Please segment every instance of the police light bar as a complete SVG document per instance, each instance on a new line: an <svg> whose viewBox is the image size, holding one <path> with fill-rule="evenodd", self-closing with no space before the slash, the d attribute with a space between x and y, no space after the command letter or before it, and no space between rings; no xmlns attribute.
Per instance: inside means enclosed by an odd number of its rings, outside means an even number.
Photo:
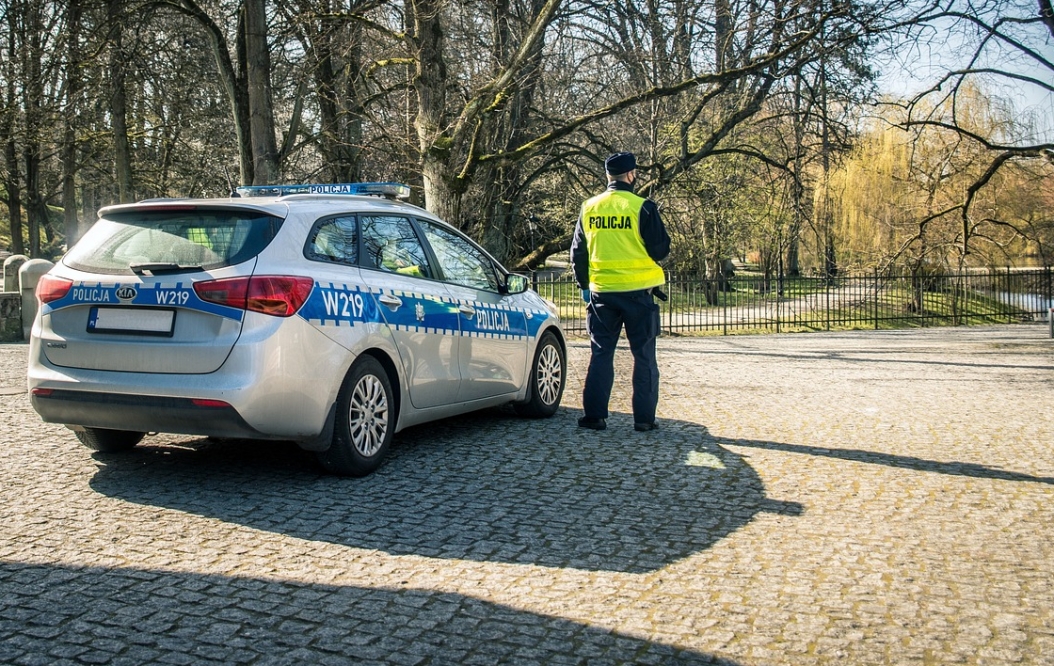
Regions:
<svg viewBox="0 0 1054 666"><path fill-rule="evenodd" d="M391 182L365 182L361 183L325 184L268 185L258 186L241 186L234 189L238 195L244 197L282 196L297 194L360 195L379 196L389 198L408 199L410 194L410 187L404 184Z"/></svg>

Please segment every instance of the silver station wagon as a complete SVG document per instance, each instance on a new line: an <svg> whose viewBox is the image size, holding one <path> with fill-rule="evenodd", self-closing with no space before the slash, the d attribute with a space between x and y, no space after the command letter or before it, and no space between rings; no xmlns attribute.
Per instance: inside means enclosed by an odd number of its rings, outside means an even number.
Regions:
<svg viewBox="0 0 1054 666"><path fill-rule="evenodd" d="M32 405L45 421L65 424L91 449L110 452L131 449L150 431L215 437L293 440L316 455L327 471L361 477L379 467L396 432L412 425L509 402L526 417L550 417L559 407L566 379L565 341L555 306L532 291L525 276L510 273L476 244L423 209L389 198L408 194L408 187L389 182L240 188L235 198L151 200L101 209L99 220L38 285L39 310L31 335L28 383Z"/></svg>

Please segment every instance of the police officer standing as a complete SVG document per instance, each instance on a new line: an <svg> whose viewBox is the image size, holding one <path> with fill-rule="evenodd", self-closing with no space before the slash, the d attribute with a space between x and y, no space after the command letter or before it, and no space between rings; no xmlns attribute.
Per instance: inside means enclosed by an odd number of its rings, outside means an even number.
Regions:
<svg viewBox="0 0 1054 666"><path fill-rule="evenodd" d="M655 414L658 400L659 374L656 358L656 340L659 330L659 309L652 292L665 283L664 270L656 263L669 255L670 239L654 202L632 193L636 177L636 159L632 153L622 152L610 156L604 163L609 185L604 192L584 202L572 241L571 256L576 280L587 304L587 327L591 342L591 354L583 395L584 416L577 421L580 427L598 430L605 430L610 396L614 379L614 355L621 331L624 325L634 361L632 380L633 393L632 402L635 430L644 432L656 429Z"/></svg>

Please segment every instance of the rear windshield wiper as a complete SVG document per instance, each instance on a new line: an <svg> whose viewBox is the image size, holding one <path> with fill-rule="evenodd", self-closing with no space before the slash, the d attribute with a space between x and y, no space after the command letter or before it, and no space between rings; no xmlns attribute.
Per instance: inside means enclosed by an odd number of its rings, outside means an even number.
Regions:
<svg viewBox="0 0 1054 666"><path fill-rule="evenodd" d="M138 275L142 275L146 272L156 275L163 273L194 272L204 270L201 266L182 265L177 263L169 262L158 262L154 263L131 263L128 268Z"/></svg>

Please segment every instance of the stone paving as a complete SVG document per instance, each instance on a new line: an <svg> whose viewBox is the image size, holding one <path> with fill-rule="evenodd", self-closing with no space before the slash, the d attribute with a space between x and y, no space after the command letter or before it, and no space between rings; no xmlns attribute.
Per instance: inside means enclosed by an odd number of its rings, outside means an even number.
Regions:
<svg viewBox="0 0 1054 666"><path fill-rule="evenodd" d="M550 420L529 421L495 410L401 432L388 463L364 480L323 476L309 455L283 443L214 442L170 435L152 436L130 454L91 454L63 427L40 422L24 394L25 344L0 345L0 664L688 664L1054 664L1054 345L1044 323L1001 327L659 340L663 387L659 432L634 433L628 410L628 349L620 353L619 386L607 432L575 428L588 346L573 339L565 407Z"/></svg>

